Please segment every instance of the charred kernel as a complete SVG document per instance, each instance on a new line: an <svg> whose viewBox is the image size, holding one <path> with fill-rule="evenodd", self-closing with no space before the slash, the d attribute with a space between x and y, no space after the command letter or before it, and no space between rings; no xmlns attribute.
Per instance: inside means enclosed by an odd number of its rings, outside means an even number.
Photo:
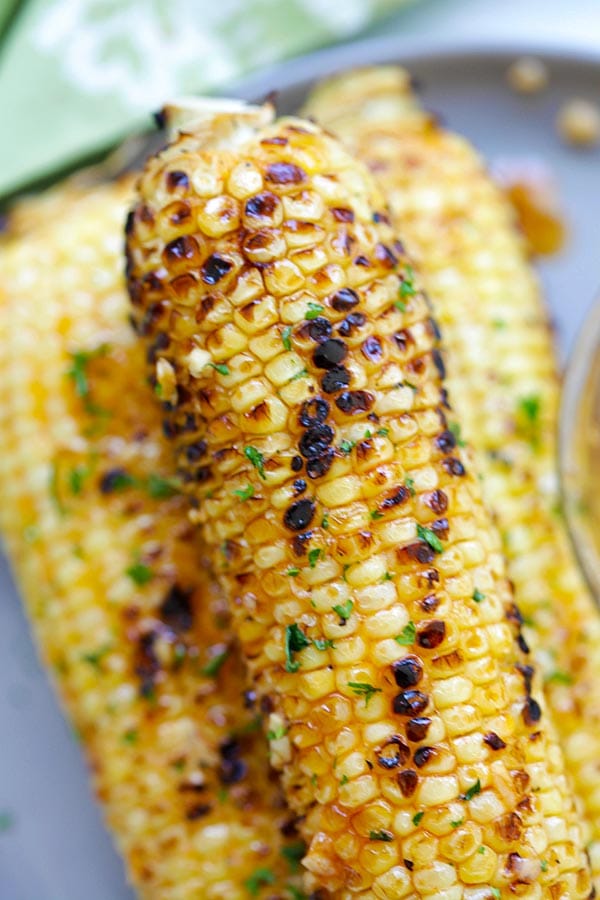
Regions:
<svg viewBox="0 0 600 900"><path fill-rule="evenodd" d="M197 804L187 809L185 814L188 821L195 821L205 816L211 812L211 806L208 804Z"/></svg>
<svg viewBox="0 0 600 900"><path fill-rule="evenodd" d="M133 233L134 225L135 218L133 210L130 210L127 215L126 219L125 228L125 234L129 236Z"/></svg>
<svg viewBox="0 0 600 900"><path fill-rule="evenodd" d="M342 366L335 366L325 373L321 382L323 390L327 393L332 393L344 388L347 387L350 382L350 373Z"/></svg>
<svg viewBox="0 0 600 900"><path fill-rule="evenodd" d="M506 620L519 628L523 625L523 618L521 613L518 607L515 603L511 603L508 607L506 611L505 616Z"/></svg>
<svg viewBox="0 0 600 900"><path fill-rule="evenodd" d="M299 415L299 422L301 426L308 427L325 422L330 409L328 401L320 397L315 397L303 403Z"/></svg>
<svg viewBox="0 0 600 900"><path fill-rule="evenodd" d="M249 689L245 691L244 690L243 695L244 707L247 709L251 709L256 705L257 696L256 691L252 689Z"/></svg>
<svg viewBox="0 0 600 900"><path fill-rule="evenodd" d="M332 328L331 323L325 318L321 316L317 316L316 318L305 323L299 330L298 334L300 338L309 338L317 343L323 343L329 338Z"/></svg>
<svg viewBox="0 0 600 900"><path fill-rule="evenodd" d="M441 353L436 348L432 352L432 358L435 365L438 371L439 376L443 381L446 377L446 371L444 361Z"/></svg>
<svg viewBox="0 0 600 900"><path fill-rule="evenodd" d="M353 223L355 218L353 210L348 208L334 207L330 208L330 212L336 221L341 222Z"/></svg>
<svg viewBox="0 0 600 900"><path fill-rule="evenodd" d="M318 368L330 370L343 361L347 355L347 349L345 344L340 340L334 338L326 340L315 349L313 356L314 363Z"/></svg>
<svg viewBox="0 0 600 900"><path fill-rule="evenodd" d="M408 329L404 329L399 331L394 334L394 340L399 349L403 352L405 352L410 344L414 344L414 340Z"/></svg>
<svg viewBox="0 0 600 900"><path fill-rule="evenodd" d="M313 500L306 498L296 502L286 510L284 517L284 524L290 529L294 531L301 531L309 526L315 514L315 504Z"/></svg>
<svg viewBox="0 0 600 900"><path fill-rule="evenodd" d="M211 466L202 466L195 471L194 475L194 479L196 482L201 484L207 482L212 476Z"/></svg>
<svg viewBox="0 0 600 900"><path fill-rule="evenodd" d="M169 419L165 419L162 423L162 430L164 435L167 439L171 440L177 436L179 430L176 424Z"/></svg>
<svg viewBox="0 0 600 900"><path fill-rule="evenodd" d="M421 660L417 656L409 655L393 663L391 668L397 685L402 688L414 687L421 679L423 674L423 668Z"/></svg>
<svg viewBox="0 0 600 900"><path fill-rule="evenodd" d="M175 584L171 588L164 599L159 610L160 617L164 623L170 627L174 632L181 632L190 630L193 624L193 614L190 602L191 591L184 590L179 586Z"/></svg>
<svg viewBox="0 0 600 900"><path fill-rule="evenodd" d="M381 501L378 506L378 510L387 510L403 504L405 502L410 498L410 491L403 485L399 486L390 494Z"/></svg>
<svg viewBox="0 0 600 900"><path fill-rule="evenodd" d="M371 264L369 259L363 255L358 255L353 261L354 265L365 267L370 267Z"/></svg>
<svg viewBox="0 0 600 900"><path fill-rule="evenodd" d="M204 456L207 450L207 444L205 440L201 440L189 445L185 449L185 453L186 457L189 462L197 462Z"/></svg>
<svg viewBox="0 0 600 900"><path fill-rule="evenodd" d="M434 439L435 446L445 455L449 454L456 446L456 438L452 431L448 430L445 430Z"/></svg>
<svg viewBox="0 0 600 900"><path fill-rule="evenodd" d="M428 704L429 700L427 695L417 690L408 690L400 693L394 697L393 704L393 710L397 715L414 716L424 711Z"/></svg>
<svg viewBox="0 0 600 900"><path fill-rule="evenodd" d="M286 162L278 162L268 165L266 171L265 176L267 181L276 184L284 185L291 184L300 184L306 181L306 173L298 166L294 164Z"/></svg>
<svg viewBox="0 0 600 900"><path fill-rule="evenodd" d="M338 326L338 333L343 337L347 337L353 334L354 331L364 325L366 321L366 315L356 312L348 315Z"/></svg>
<svg viewBox="0 0 600 900"><path fill-rule="evenodd" d="M293 482L293 487L295 495L297 496L304 492L307 487L307 482L303 479L298 479Z"/></svg>
<svg viewBox="0 0 600 900"><path fill-rule="evenodd" d="M344 313L350 310L359 303L359 297L356 292L349 288L342 288L330 298L330 304L335 311Z"/></svg>
<svg viewBox="0 0 600 900"><path fill-rule="evenodd" d="M436 748L426 746L425 747L421 747L416 750L413 757L414 763L417 768L421 768L432 758L437 755Z"/></svg>
<svg viewBox="0 0 600 900"><path fill-rule="evenodd" d="M216 254L212 254L204 263L201 269L201 276L203 281L207 284L214 285L230 271L233 266L232 262Z"/></svg>
<svg viewBox="0 0 600 900"><path fill-rule="evenodd" d="M428 594L420 603L421 608L426 612L430 612L434 611L438 607L440 603L440 599L434 594Z"/></svg>
<svg viewBox="0 0 600 900"><path fill-rule="evenodd" d="M446 494L441 490L437 489L427 494L423 495L423 501L431 510L437 514L445 512L448 506L448 499Z"/></svg>
<svg viewBox="0 0 600 900"><path fill-rule="evenodd" d="M431 529L436 536L441 539L447 539L449 531L449 524L448 520L444 517L436 520L431 524Z"/></svg>
<svg viewBox="0 0 600 900"><path fill-rule="evenodd" d="M410 756L410 749L399 735L393 735L376 753L377 761L380 766L386 769L396 768L405 764Z"/></svg>
<svg viewBox="0 0 600 900"><path fill-rule="evenodd" d="M144 634L139 638L137 660L135 668L136 675L141 679L140 689L141 695L147 697L152 696L154 689L155 679L161 668L160 662L155 651L154 644L156 636L152 631Z"/></svg>
<svg viewBox="0 0 600 900"><path fill-rule="evenodd" d="M172 190L178 187L182 187L187 188L189 185L189 179L186 172L179 170L172 170L167 173L166 176L167 187Z"/></svg>
<svg viewBox="0 0 600 900"><path fill-rule="evenodd" d="M442 461L442 465L448 474L459 477L465 476L465 469L461 461L453 457L448 457Z"/></svg>
<svg viewBox="0 0 600 900"><path fill-rule="evenodd" d="M376 259L382 263L387 268L392 268L397 262L397 258L387 246L381 243L376 244L374 254Z"/></svg>
<svg viewBox="0 0 600 900"><path fill-rule="evenodd" d="M306 554L306 544L311 540L313 532L311 531L307 531L303 533L295 535L293 539L293 544L292 544L295 555L302 556Z"/></svg>
<svg viewBox="0 0 600 900"><path fill-rule="evenodd" d="M483 739L485 744L489 746L493 750L500 750L506 748L506 743L494 732L489 732L485 734Z"/></svg>
<svg viewBox="0 0 600 900"><path fill-rule="evenodd" d="M379 212L374 212L372 218L374 223L382 223L389 224L389 217L385 213Z"/></svg>
<svg viewBox="0 0 600 900"><path fill-rule="evenodd" d="M432 316L428 321L428 324L431 335L438 341L442 341L442 336L441 331L437 322Z"/></svg>
<svg viewBox="0 0 600 900"><path fill-rule="evenodd" d="M542 714L541 708L538 702L533 697L528 697L522 711L524 721L526 725L530 726L540 721Z"/></svg>
<svg viewBox="0 0 600 900"><path fill-rule="evenodd" d="M403 862L408 871L413 871L414 866L414 862L410 860L405 858L404 860L403 858Z"/></svg>
<svg viewBox="0 0 600 900"><path fill-rule="evenodd" d="M517 643L522 652L526 654L530 654L530 649L523 635L519 634L517 638Z"/></svg>
<svg viewBox="0 0 600 900"><path fill-rule="evenodd" d="M448 393L446 387L440 389L440 401L442 406L446 409L451 410L452 407L448 399Z"/></svg>
<svg viewBox="0 0 600 900"><path fill-rule="evenodd" d="M277 208L280 202L277 196L270 192L266 191L258 194L252 197L247 200L244 209L244 213L247 218L267 218L271 217Z"/></svg>
<svg viewBox="0 0 600 900"><path fill-rule="evenodd" d="M245 777L247 770L246 763L236 755L232 755L222 759L219 769L219 774L222 784L226 785L230 785L238 783Z"/></svg>
<svg viewBox="0 0 600 900"><path fill-rule="evenodd" d="M310 427L302 436L299 442L299 449L302 455L307 458L315 457L327 449L332 442L334 437L334 431L330 426L324 423L319 423Z"/></svg>
<svg viewBox="0 0 600 900"><path fill-rule="evenodd" d="M408 769L399 773L397 777L397 783L404 797L409 797L413 795L418 785L418 776L416 770Z"/></svg>
<svg viewBox="0 0 600 900"><path fill-rule="evenodd" d="M306 465L306 471L308 476L312 479L321 477L327 473L333 462L334 456L333 450L329 449L327 451L316 457L307 460Z"/></svg>
<svg viewBox="0 0 600 900"><path fill-rule="evenodd" d="M291 461L291 467L294 472L297 472L301 470L303 466L303 462L302 457L298 456L294 456Z"/></svg>
<svg viewBox="0 0 600 900"><path fill-rule="evenodd" d="M406 723L405 730L406 736L409 741L416 743L425 739L431 723L431 719L428 717L416 717L411 719Z"/></svg>
<svg viewBox="0 0 600 900"><path fill-rule="evenodd" d="M535 670L531 665L517 664L515 668L519 671L523 678L526 693L531 695L532 681Z"/></svg>
<svg viewBox="0 0 600 900"><path fill-rule="evenodd" d="M194 258L198 252L198 245L195 239L189 235L185 236L180 236L167 244L164 251L167 261L177 261L185 259L189 260Z"/></svg>
<svg viewBox="0 0 600 900"><path fill-rule="evenodd" d="M374 335L367 338L363 343L361 347L361 351L365 358L371 361L376 361L382 358L383 351L381 342L377 336Z"/></svg>
<svg viewBox="0 0 600 900"><path fill-rule="evenodd" d="M397 555L400 559L405 556L422 564L427 564L432 562L435 557L435 553L429 544L424 541L418 541L397 550Z"/></svg>
<svg viewBox="0 0 600 900"><path fill-rule="evenodd" d="M433 649L440 645L443 641L446 634L446 626L444 621L440 620L433 620L417 630L417 643L422 647L426 649Z"/></svg>
<svg viewBox="0 0 600 900"><path fill-rule="evenodd" d="M99 484L101 493L106 494L116 491L134 484L134 479L125 469L118 467L108 471L102 475Z"/></svg>
<svg viewBox="0 0 600 900"><path fill-rule="evenodd" d="M336 405L340 411L350 415L353 415L368 411L372 406L375 400L374 395L366 391L343 391L336 399Z"/></svg>

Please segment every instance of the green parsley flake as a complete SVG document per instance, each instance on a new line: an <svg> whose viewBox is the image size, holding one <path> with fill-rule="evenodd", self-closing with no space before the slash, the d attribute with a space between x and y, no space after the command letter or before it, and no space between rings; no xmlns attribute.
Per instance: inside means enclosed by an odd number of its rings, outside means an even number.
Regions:
<svg viewBox="0 0 600 900"><path fill-rule="evenodd" d="M77 351L71 354L72 363L65 374L73 381L77 396L83 400L87 412L91 414L96 414L105 412L90 401L90 390L87 369L88 363L93 359L105 355L109 349L108 345L104 344L94 350L90 351Z"/></svg>
<svg viewBox="0 0 600 900"><path fill-rule="evenodd" d="M493 896L496 900L500 900L501 896L501 894L500 890L496 887L491 887L490 889Z"/></svg>
<svg viewBox="0 0 600 900"><path fill-rule="evenodd" d="M95 650L86 652L81 654L81 659L86 662L98 671L101 671L102 667L102 662L105 656L111 652L112 646L108 643Z"/></svg>
<svg viewBox="0 0 600 900"><path fill-rule="evenodd" d="M295 577L296 576L300 573L300 569L296 567L294 567L287 570L286 575L291 577Z"/></svg>
<svg viewBox="0 0 600 900"><path fill-rule="evenodd" d="M387 571L386 571L382 579L384 582L393 580L394 574Z"/></svg>
<svg viewBox="0 0 600 900"><path fill-rule="evenodd" d="M395 637L396 642L403 646L409 646L414 644L416 639L416 626L411 620L404 628L401 633L401 634Z"/></svg>
<svg viewBox="0 0 600 900"><path fill-rule="evenodd" d="M138 560L126 569L125 572L134 583L139 586L143 586L153 579L153 575L152 570L143 563Z"/></svg>
<svg viewBox="0 0 600 900"><path fill-rule="evenodd" d="M374 510L370 512L370 516L371 520L378 520L384 517L384 514L382 513L378 510Z"/></svg>
<svg viewBox="0 0 600 900"><path fill-rule="evenodd" d="M541 408L541 398L537 395L530 395L522 398L518 401L518 409L520 413L527 422L532 425L536 423L538 420Z"/></svg>
<svg viewBox="0 0 600 900"><path fill-rule="evenodd" d="M314 548L309 551L307 556L310 568L312 569L315 568L317 562L322 554L322 550L319 548Z"/></svg>
<svg viewBox="0 0 600 900"><path fill-rule="evenodd" d="M477 779L475 783L465 792L463 796L466 801L469 801L475 796L481 792L481 784L480 779Z"/></svg>
<svg viewBox="0 0 600 900"><path fill-rule="evenodd" d="M326 531L329 527L329 518L328 513L324 513L321 523L321 527Z"/></svg>
<svg viewBox="0 0 600 900"><path fill-rule="evenodd" d="M349 783L349 777L345 774L343 774L341 779L339 783L341 787Z"/></svg>
<svg viewBox="0 0 600 900"><path fill-rule="evenodd" d="M324 311L324 307L321 305L313 302L309 302L304 318L307 320L312 320L318 317L320 313Z"/></svg>
<svg viewBox="0 0 600 900"><path fill-rule="evenodd" d="M132 746L136 744L138 740L139 736L138 731L134 729L130 729L123 733L121 739L122 743L128 745Z"/></svg>
<svg viewBox="0 0 600 900"><path fill-rule="evenodd" d="M541 860L541 870L542 872L546 872L548 869L548 861L546 860Z"/></svg>
<svg viewBox="0 0 600 900"><path fill-rule="evenodd" d="M302 378L306 377L308 374L308 370L305 368L302 369L289 378L288 383L291 383Z"/></svg>
<svg viewBox="0 0 600 900"><path fill-rule="evenodd" d="M473 593L472 598L474 602L479 603L487 596L478 589L476 587Z"/></svg>
<svg viewBox="0 0 600 900"><path fill-rule="evenodd" d="M49 490L51 499L56 509L60 516L64 516L66 511L60 495L59 482L59 474L57 461L51 464L49 483Z"/></svg>
<svg viewBox="0 0 600 900"><path fill-rule="evenodd" d="M248 892L251 896L256 897L259 895L261 887L273 884L275 883L275 876L271 869L263 867L257 869L245 880L244 884Z"/></svg>
<svg viewBox="0 0 600 900"><path fill-rule="evenodd" d="M357 442L347 440L343 440L340 444L340 450L346 455L350 454L356 443Z"/></svg>
<svg viewBox="0 0 600 900"><path fill-rule="evenodd" d="M414 479L410 477L406 477L404 482L411 495L411 496L415 496Z"/></svg>
<svg viewBox="0 0 600 900"><path fill-rule="evenodd" d="M417 526L417 536L422 540L426 541L433 550L437 553L443 553L443 545L439 538L434 531L418 523Z"/></svg>
<svg viewBox="0 0 600 900"><path fill-rule="evenodd" d="M232 493L236 496L243 502L244 502L250 499L254 496L254 489L252 485L248 484L244 489L236 490Z"/></svg>
<svg viewBox="0 0 600 900"><path fill-rule="evenodd" d="M462 825L464 822L464 818L461 818L461 819L453 821L450 822L452 828L455 829Z"/></svg>
<svg viewBox="0 0 600 900"><path fill-rule="evenodd" d="M286 671L292 673L298 671L301 662L294 660L294 654L309 646L311 642L295 622L294 624L286 626L285 637L285 641Z"/></svg>
<svg viewBox="0 0 600 900"><path fill-rule="evenodd" d="M306 852L306 844L302 841L298 841L281 848L281 854L287 861L292 872L295 872L299 870L299 865Z"/></svg>
<svg viewBox="0 0 600 900"><path fill-rule="evenodd" d="M569 673L557 670L550 673L546 679L546 683L553 683L565 685L569 685L573 684L573 678Z"/></svg>
<svg viewBox="0 0 600 900"><path fill-rule="evenodd" d="M83 465L79 465L71 469L68 476L69 486L72 494L77 495L81 493L85 479L89 476L89 471L87 467Z"/></svg>
<svg viewBox="0 0 600 900"><path fill-rule="evenodd" d="M148 477L146 484L147 491L150 496L155 499L165 499L174 495L179 491L179 484L172 479L167 479L152 472ZM134 479L124 473L122 478L130 484L134 482Z"/></svg>
<svg viewBox="0 0 600 900"><path fill-rule="evenodd" d="M257 470L260 477L265 479L264 462L264 457L257 449L251 446L244 447L244 455Z"/></svg>
<svg viewBox="0 0 600 900"><path fill-rule="evenodd" d="M481 845L478 849L478 853L480 854L484 854L486 851L486 850L485 846Z"/></svg>
<svg viewBox="0 0 600 900"><path fill-rule="evenodd" d="M400 298L410 297L416 295L416 289L414 285L414 271L412 266L407 266L402 278L402 280L399 289Z"/></svg>
<svg viewBox="0 0 600 900"><path fill-rule="evenodd" d="M220 374L225 376L230 374L230 370L226 364L222 364L210 362L209 366L213 368Z"/></svg>
<svg viewBox="0 0 600 900"><path fill-rule="evenodd" d="M316 649L323 651L327 649L334 648L334 641L330 639L314 639L313 643Z"/></svg>
<svg viewBox="0 0 600 900"><path fill-rule="evenodd" d="M279 740L283 738L287 733L287 728L282 725L277 728L273 730L269 730L267 733L267 739L270 741Z"/></svg>
<svg viewBox="0 0 600 900"><path fill-rule="evenodd" d="M403 300L397 299L399 300L394 301L394 306L399 310L402 312L405 312L407 307L406 308L406 304Z"/></svg>
<svg viewBox="0 0 600 900"><path fill-rule="evenodd" d="M424 816L424 811L420 811L414 815L412 819L413 825L418 826Z"/></svg>
<svg viewBox="0 0 600 900"><path fill-rule="evenodd" d="M382 689L374 687L374 686L368 683L358 682L348 682L348 685L357 696L365 696L365 706L368 706L370 699L377 693L382 692Z"/></svg>
<svg viewBox="0 0 600 900"><path fill-rule="evenodd" d="M372 841L390 842L393 841L393 834L389 831L381 829L376 831L372 830L369 833L369 839Z"/></svg>
<svg viewBox="0 0 600 900"><path fill-rule="evenodd" d="M461 427L459 423L455 422L451 422L448 426L449 430L455 436L456 444L460 447L465 447L466 445L465 441L461 438Z"/></svg>
<svg viewBox="0 0 600 900"><path fill-rule="evenodd" d="M353 605L353 600L349 599L342 604L338 604L333 606L333 611L337 613L342 621L345 622L350 616L352 612L354 604Z"/></svg>
<svg viewBox="0 0 600 900"><path fill-rule="evenodd" d="M292 326L288 325L283 328L281 335L282 343L286 351L290 351L292 346L290 338L292 331Z"/></svg>
<svg viewBox="0 0 600 900"><path fill-rule="evenodd" d="M376 433L378 436L385 437L389 436L389 429L385 428L379 428Z"/></svg>
<svg viewBox="0 0 600 900"><path fill-rule="evenodd" d="M227 658L229 654L229 650L227 649L213 656L201 670L201 674L202 674L208 677L216 677Z"/></svg>

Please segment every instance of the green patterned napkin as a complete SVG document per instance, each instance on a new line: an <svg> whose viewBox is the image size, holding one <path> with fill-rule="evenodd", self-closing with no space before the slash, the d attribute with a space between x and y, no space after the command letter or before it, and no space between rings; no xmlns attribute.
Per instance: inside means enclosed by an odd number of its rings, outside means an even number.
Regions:
<svg viewBox="0 0 600 900"><path fill-rule="evenodd" d="M369 25L374 19L408 0L30 0L22 3L0 46L0 120L4 139L0 143L0 195L13 191L30 181L45 176L96 151L103 150L128 133L148 125L148 113L176 94L209 90L259 66L350 36ZM0 0L0 34L14 4L14 0Z"/></svg>

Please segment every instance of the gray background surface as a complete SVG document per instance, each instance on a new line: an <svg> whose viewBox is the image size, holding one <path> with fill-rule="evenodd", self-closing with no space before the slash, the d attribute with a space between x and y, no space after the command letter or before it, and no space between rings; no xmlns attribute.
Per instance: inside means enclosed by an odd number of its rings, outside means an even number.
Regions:
<svg viewBox="0 0 600 900"><path fill-rule="evenodd" d="M488 157L544 157L557 176L571 237L564 253L541 267L563 350L569 345L600 282L598 210L600 206L600 151L581 153L565 150L555 136L552 123L560 100L575 93L600 98L600 63L593 65L592 55L600 56L600 0L431 0L402 14L371 33L386 35L381 58L407 59L422 80L427 104L442 111L447 122L472 138ZM0 570L0 811L15 818L12 827L0 834L0 900L131 900L132 894L125 885L122 866L114 852L88 788L86 771L76 742L60 714L52 693L37 662L20 606L5 565ZM538 98L524 100L509 93L502 79L507 60L501 55L429 56L433 44L452 46L540 47L565 49L570 59L552 61L552 89ZM314 65L295 64L272 74L262 74L245 87L251 92L288 84L347 61L366 61L355 51L345 56L343 52L327 61L321 53ZM283 90L281 103L291 102L300 92Z"/></svg>

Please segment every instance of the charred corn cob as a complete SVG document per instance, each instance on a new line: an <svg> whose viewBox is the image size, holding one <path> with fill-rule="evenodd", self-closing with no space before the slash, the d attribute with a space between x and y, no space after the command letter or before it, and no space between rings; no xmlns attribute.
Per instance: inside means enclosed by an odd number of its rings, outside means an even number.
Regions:
<svg viewBox="0 0 600 900"><path fill-rule="evenodd" d="M476 448L485 498L497 516L517 601L526 621L526 632L536 636L549 704L555 710L569 769L584 807L592 838L591 857L600 889L600 617L574 560L562 519L557 481L556 438L559 384L548 316L509 202L493 182L473 148L460 137L444 130L420 107L404 70L392 67L361 71L334 79L318 88L308 102L307 111L341 136L377 174L389 202L393 219L419 264L449 351L447 360L449 386L467 440Z"/></svg>
<svg viewBox="0 0 600 900"><path fill-rule="evenodd" d="M127 219L128 275L135 325L147 344L152 374L194 512L224 588L257 693L268 711L271 761L281 771L285 794L310 844L305 861L308 888L327 890L337 897L399 898L584 897L590 892L589 876L572 801L505 575L499 541L451 429L435 323L399 242L395 240L379 193L366 170L317 127L296 118L269 123L269 109L199 103L172 145L149 162L138 186L138 201Z"/></svg>
<svg viewBox="0 0 600 900"><path fill-rule="evenodd" d="M0 249L0 345L2 349L4 394L1 406L0 528L41 649L90 761L96 791L139 896L156 900L298 898L295 871L304 848L269 776L266 747L245 686L222 599L205 574L203 557L170 481L159 417L143 380L144 358L131 333L120 260L122 217L131 188L125 184L83 194L62 190L51 197L52 215L32 231L36 205L17 214L14 228L32 233Z"/></svg>

